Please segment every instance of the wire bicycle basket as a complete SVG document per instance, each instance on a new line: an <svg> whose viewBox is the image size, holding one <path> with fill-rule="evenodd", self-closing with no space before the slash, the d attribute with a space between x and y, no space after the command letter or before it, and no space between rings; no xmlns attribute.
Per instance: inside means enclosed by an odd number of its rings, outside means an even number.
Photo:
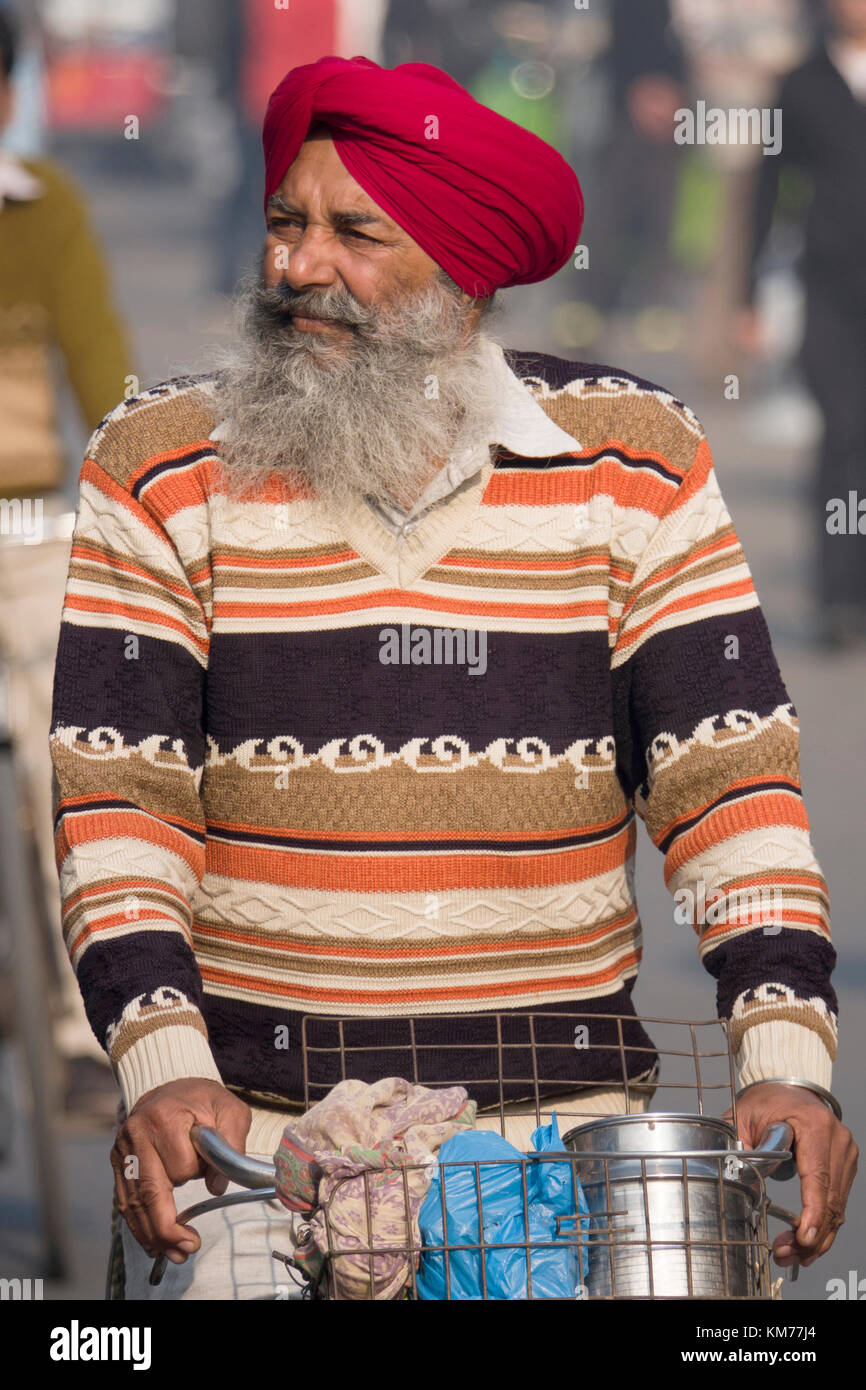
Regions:
<svg viewBox="0 0 866 1390"><path fill-rule="evenodd" d="M309 1233L305 1220L291 1226L293 1250L271 1252L290 1271L303 1271L306 1298L430 1298L431 1272L445 1300L502 1298L504 1268L517 1298L763 1300L780 1298L781 1278L772 1278L769 1216L797 1226L795 1215L774 1205L766 1191L767 1176L791 1177L790 1127L774 1125L756 1150L746 1151L738 1138L735 1070L727 1020L675 1020L564 1011L489 1013L487 1040L453 1047L454 1075L430 1078L428 1052L441 1069L442 1043L426 1041L429 1019L405 1019L405 1041L372 1042L376 1020L305 1018L301 1041L305 1110L341 1080L399 1075L429 1087L463 1086L484 1101L476 1122L506 1138L516 1122L542 1124L556 1111L562 1149L461 1162L411 1163L363 1172L362 1232L341 1230L333 1215L341 1183L317 1207L320 1259L307 1266L296 1259L297 1244ZM193 1141L210 1162L243 1186L265 1188L208 1201L180 1216L182 1222L230 1201L273 1200L275 1168L233 1153L218 1136L202 1129ZM572 1210L557 1213L553 1228L540 1238L530 1210L533 1194L548 1171L571 1174ZM520 1172L514 1214L518 1224L503 1235L491 1221L486 1187L502 1164ZM421 1237L415 1179L422 1168L441 1207L436 1226L442 1238ZM451 1180L469 1183L475 1210L461 1224L448 1207ZM547 1258L572 1271L566 1294L550 1295L541 1276ZM573 1069L584 1074L564 1081L564 1050L585 1054ZM388 1190L392 1218L386 1230L376 1223L383 1190ZM644 1024L654 1026L654 1041L649 1046Z"/></svg>

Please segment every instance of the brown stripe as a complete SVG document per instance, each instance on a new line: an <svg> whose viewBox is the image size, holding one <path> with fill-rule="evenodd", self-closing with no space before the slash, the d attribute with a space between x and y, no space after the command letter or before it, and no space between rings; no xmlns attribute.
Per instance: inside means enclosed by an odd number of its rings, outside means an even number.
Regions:
<svg viewBox="0 0 866 1390"><path fill-rule="evenodd" d="M416 771L403 761L364 774L364 797L359 804L357 776L333 772L321 762L283 772L273 763L271 773L250 774L233 761L206 767L207 813L210 821L234 823L241 806L248 826L285 827L290 803L290 824L300 834L334 832L363 837L398 832L401 837L434 833L445 827L454 832L479 836L510 831L517 835L537 831L539 827L585 827L615 821L628 807L615 768L607 765L597 771L598 759L588 757L588 788L575 788L575 768L568 760L540 772L502 772L489 761L457 772ZM125 778L121 772L119 794ZM430 767L442 766L431 759Z"/></svg>
<svg viewBox="0 0 866 1390"><path fill-rule="evenodd" d="M802 1008L792 1008L788 1006L769 1005L761 1007L750 1006L748 1017L742 1020L734 1019L730 1020L731 1037L734 1051L739 1052L746 1032L749 1028L767 1023L785 1022L799 1025L807 1028L818 1036L833 1062L836 1058L837 1044L833 1030L818 1012L804 1004Z"/></svg>
<svg viewBox="0 0 866 1390"><path fill-rule="evenodd" d="M111 1058L115 1067L135 1043L154 1035L162 1029L176 1026L193 1027L207 1040L208 1036L207 1029L203 1019L197 1010L174 1008L169 1010L154 1008L152 1014L142 1009L142 1017L136 1023L124 1023L116 1036L111 1049Z"/></svg>
<svg viewBox="0 0 866 1390"><path fill-rule="evenodd" d="M534 398L556 424L578 439L584 452L596 452L614 440L628 441L638 439L647 449L665 456L675 470L686 471L691 467L699 442L693 417L679 402L664 398L662 394L635 388L634 383L623 380L622 385L602 386L600 382L591 385L577 378L556 392L532 391Z"/></svg>
<svg viewBox="0 0 866 1390"><path fill-rule="evenodd" d="M350 960L333 956L296 955L291 951L275 950L229 941L220 941L193 930L193 940L197 959L206 964L230 963L235 966L259 966L269 974L260 984L266 989L269 979L279 982L289 972L319 978L361 977L386 981L392 978L426 979L488 973L530 973L536 969L553 969L560 966L587 972L601 957L634 949L636 934L634 925L609 931L601 940L561 948L536 946L521 933L510 937L483 937L484 944L523 942L526 949L503 951L499 956L489 952L481 956L458 955L432 960L418 958L402 939L390 948L388 943L364 943L381 948L381 955ZM345 951L351 949L352 939L329 936L320 938L322 946L338 947ZM269 939L282 942L293 939L269 934ZM562 931L573 935L575 929L564 925ZM465 946L472 943L463 938L454 943ZM593 932L604 923L592 923ZM418 942L419 949L431 942Z"/></svg>
<svg viewBox="0 0 866 1390"><path fill-rule="evenodd" d="M744 563L745 557L742 548L738 546L714 555L701 562L690 567L685 577L690 585L705 579L709 579ZM627 621L631 623L636 614L660 604L669 596L678 592L684 581L684 574L680 571L664 583L653 586L650 592L641 593L629 611ZM695 548L702 547L722 536L732 534L733 528L729 525L701 540ZM685 567L688 563L688 551L677 559ZM669 558L658 568L668 568L672 562ZM652 584L651 575L645 583Z"/></svg>

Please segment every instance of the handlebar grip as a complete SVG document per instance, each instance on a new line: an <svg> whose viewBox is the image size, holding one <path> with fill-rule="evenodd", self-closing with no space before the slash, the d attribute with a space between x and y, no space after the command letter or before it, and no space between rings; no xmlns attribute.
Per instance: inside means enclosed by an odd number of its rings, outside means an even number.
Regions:
<svg viewBox="0 0 866 1390"><path fill-rule="evenodd" d="M246 1156L235 1149L214 1128L193 1124L189 1134L195 1148L209 1164L237 1185L253 1190L273 1187L277 1170L272 1164Z"/></svg>
<svg viewBox="0 0 866 1390"><path fill-rule="evenodd" d="M796 1161L791 1151L794 1136L792 1128L787 1122L779 1121L768 1126L756 1150L739 1150L738 1157L745 1160L764 1177L772 1176L778 1181L786 1181L796 1174ZM773 1153L779 1154L774 1160Z"/></svg>

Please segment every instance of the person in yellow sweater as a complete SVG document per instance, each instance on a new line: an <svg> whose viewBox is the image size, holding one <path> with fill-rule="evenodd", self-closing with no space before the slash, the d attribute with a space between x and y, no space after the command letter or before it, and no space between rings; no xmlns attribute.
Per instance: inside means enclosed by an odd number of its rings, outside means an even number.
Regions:
<svg viewBox="0 0 866 1390"><path fill-rule="evenodd" d="M67 464L57 426L57 393L62 365L87 429L91 431L122 397L138 390L128 339L113 302L107 266L80 191L67 174L51 159L20 159L0 146L0 677L5 677L19 783L35 831L46 904L53 927L61 918L51 814L51 769L48 740L53 673L72 532L61 520L71 507L62 494ZM80 995L57 929L58 993L53 1037L64 1070L60 1079L68 1108L108 1114L113 1082L85 1017ZM11 81L19 35L6 11L0 12L0 134L11 121L14 95Z"/></svg>

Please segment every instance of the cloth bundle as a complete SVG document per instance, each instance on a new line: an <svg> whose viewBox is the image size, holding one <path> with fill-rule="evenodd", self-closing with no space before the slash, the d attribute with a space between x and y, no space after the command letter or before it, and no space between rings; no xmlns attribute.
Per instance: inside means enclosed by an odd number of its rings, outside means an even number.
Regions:
<svg viewBox="0 0 866 1390"><path fill-rule="evenodd" d="M331 1256L336 1296L343 1299L384 1300L396 1297L410 1278L409 1251L419 1252L418 1213L431 1181L439 1148L457 1133L474 1127L476 1106L462 1087L431 1089L397 1078L385 1078L371 1085L355 1080L344 1080L300 1118L286 1127L274 1159L277 1171L277 1195L286 1209L308 1217L300 1228L293 1258L312 1280L320 1273L325 1256ZM359 1253L369 1248L385 1247L384 1253Z"/></svg>

